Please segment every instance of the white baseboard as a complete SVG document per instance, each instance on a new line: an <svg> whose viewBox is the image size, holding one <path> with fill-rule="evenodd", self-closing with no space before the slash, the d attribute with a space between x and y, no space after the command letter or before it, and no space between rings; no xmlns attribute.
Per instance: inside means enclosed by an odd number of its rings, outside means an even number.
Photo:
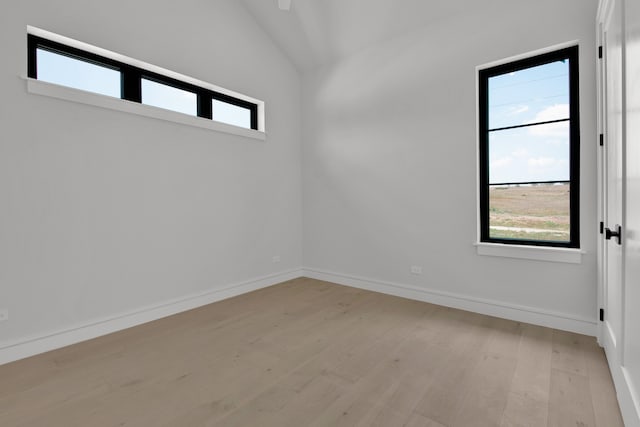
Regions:
<svg viewBox="0 0 640 427"><path fill-rule="evenodd" d="M621 366L617 348L616 347L616 340L612 330L607 323L603 330L603 345L617 395L618 402L625 426L628 427L640 427L640 391L635 389L626 369Z"/></svg>
<svg viewBox="0 0 640 427"><path fill-rule="evenodd" d="M640 427L640 391L634 387L628 372L626 368L620 366L620 370L622 374L622 380L625 384L621 387L616 387L618 394L619 405L620 405L624 423L628 427Z"/></svg>
<svg viewBox="0 0 640 427"><path fill-rule="evenodd" d="M47 334L23 339L14 342L0 343L0 365L125 329L245 293L303 276L368 290L494 316L593 336L596 332L596 322L535 308L476 298L456 294L353 276L310 268L291 270L196 294L147 307Z"/></svg>
<svg viewBox="0 0 640 427"><path fill-rule="evenodd" d="M31 337L13 342L0 343L0 365L101 336L209 304L249 292L270 286L302 276L302 270L296 269L254 279L173 300L110 317L96 320L91 322L44 335Z"/></svg>
<svg viewBox="0 0 640 427"><path fill-rule="evenodd" d="M408 285L387 282L305 267L302 273L307 277L339 284L387 294L431 303L443 306L465 310L501 318L533 324L592 336L596 336L597 326L595 319L587 319L531 307L484 299L446 292L420 288Z"/></svg>

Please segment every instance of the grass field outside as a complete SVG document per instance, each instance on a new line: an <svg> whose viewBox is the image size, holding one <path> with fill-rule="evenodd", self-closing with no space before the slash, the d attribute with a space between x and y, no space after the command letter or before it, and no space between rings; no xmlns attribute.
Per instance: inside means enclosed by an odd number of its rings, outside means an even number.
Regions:
<svg viewBox="0 0 640 427"><path fill-rule="evenodd" d="M507 186L492 186L489 191L490 223L490 238L506 238L568 242L570 235L570 184L535 184L533 185Z"/></svg>

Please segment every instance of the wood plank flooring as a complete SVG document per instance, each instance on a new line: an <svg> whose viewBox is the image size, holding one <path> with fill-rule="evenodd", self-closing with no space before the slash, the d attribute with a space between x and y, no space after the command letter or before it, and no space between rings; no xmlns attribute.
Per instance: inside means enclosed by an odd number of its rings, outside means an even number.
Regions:
<svg viewBox="0 0 640 427"><path fill-rule="evenodd" d="M386 426L584 426L620 427L622 423L605 357L593 338L312 280L301 278L120 332L0 367L0 426Z"/></svg>

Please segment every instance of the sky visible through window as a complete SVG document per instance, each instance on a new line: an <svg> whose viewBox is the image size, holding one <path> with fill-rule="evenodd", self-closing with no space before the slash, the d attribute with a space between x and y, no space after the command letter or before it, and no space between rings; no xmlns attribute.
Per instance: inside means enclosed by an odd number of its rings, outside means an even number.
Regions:
<svg viewBox="0 0 640 427"><path fill-rule="evenodd" d="M44 81L86 91L118 98L121 98L121 73L117 70L46 50L37 48L37 79ZM146 79L142 79L142 103L190 115L197 116L197 94ZM213 119L222 122L245 128L251 128L251 113L249 109L235 106L224 102L213 100Z"/></svg>
<svg viewBox="0 0 640 427"><path fill-rule="evenodd" d="M489 184L546 181L568 181L570 148L569 139L569 121L502 130L492 130L507 127L569 118L569 61L559 61L489 78Z"/></svg>
<svg viewBox="0 0 640 427"><path fill-rule="evenodd" d="M38 80L44 81L78 89L114 97L120 97L121 86L120 71L83 61L79 60L42 49L37 49Z"/></svg>
<svg viewBox="0 0 640 427"><path fill-rule="evenodd" d="M143 78L141 90L142 103L194 116L197 116L197 96L195 93L180 89Z"/></svg>
<svg viewBox="0 0 640 427"><path fill-rule="evenodd" d="M225 102L219 101L214 99L212 102L212 113L213 119L222 122L245 128L251 128L251 112L249 109L233 105Z"/></svg>

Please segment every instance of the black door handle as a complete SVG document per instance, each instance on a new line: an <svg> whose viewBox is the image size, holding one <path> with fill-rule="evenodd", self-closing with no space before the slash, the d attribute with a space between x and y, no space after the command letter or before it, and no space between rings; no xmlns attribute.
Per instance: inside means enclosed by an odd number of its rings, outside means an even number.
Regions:
<svg viewBox="0 0 640 427"><path fill-rule="evenodd" d="M621 226L616 224L615 229L615 231L610 230L609 228L605 228L605 240L609 240L613 237L615 237L617 241L618 244L621 245L622 235L622 230Z"/></svg>

